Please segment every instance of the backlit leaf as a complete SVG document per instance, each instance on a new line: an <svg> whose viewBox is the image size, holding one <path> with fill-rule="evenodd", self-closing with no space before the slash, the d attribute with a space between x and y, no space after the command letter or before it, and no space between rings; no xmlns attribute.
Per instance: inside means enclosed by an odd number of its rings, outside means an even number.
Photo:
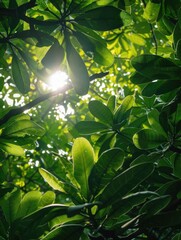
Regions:
<svg viewBox="0 0 181 240"><path fill-rule="evenodd" d="M88 198L89 192L88 179L92 168L94 164L94 153L93 149L91 145L87 139L80 137L82 138L77 138L74 143L72 150L72 154L74 169L74 176L81 188L81 192L86 199Z"/></svg>
<svg viewBox="0 0 181 240"><path fill-rule="evenodd" d="M29 192L25 194L20 203L19 210L18 208L17 216L15 217L19 218L24 217L27 215L28 215L38 209L38 204L40 200L42 195L41 192L37 191L29 191Z"/></svg>
<svg viewBox="0 0 181 240"><path fill-rule="evenodd" d="M1 149L9 154L16 156L23 156L24 154L24 149L18 145L10 142L8 140L4 139L1 138L0 141L0 149Z"/></svg>
<svg viewBox="0 0 181 240"><path fill-rule="evenodd" d="M75 32L74 34L82 46L84 51L88 56L93 58L94 61L101 65L108 66L112 65L114 61L114 58L110 51L107 48L101 41L99 41L91 36L81 32Z"/></svg>
<svg viewBox="0 0 181 240"><path fill-rule="evenodd" d="M39 125L29 120L23 119L22 120L16 121L14 121L11 125L7 125L9 126L3 130L2 134L3 136L14 137L25 137L27 135L42 136L44 133L44 129Z"/></svg>
<svg viewBox="0 0 181 240"><path fill-rule="evenodd" d="M151 149L159 147L161 144L165 144L167 142L167 138L161 134L155 131L156 130L148 129L143 129L133 135L133 141L136 147L140 149Z"/></svg>
<svg viewBox="0 0 181 240"><path fill-rule="evenodd" d="M149 0L145 7L143 17L151 23L152 23L157 20L158 15L160 10L161 4L161 3L154 2L150 0Z"/></svg>
<svg viewBox="0 0 181 240"><path fill-rule="evenodd" d="M42 168L41 169L40 167L39 172L44 179L54 190L58 190L59 191L64 192L63 188L62 188L60 183L58 179L56 177L46 170Z"/></svg>

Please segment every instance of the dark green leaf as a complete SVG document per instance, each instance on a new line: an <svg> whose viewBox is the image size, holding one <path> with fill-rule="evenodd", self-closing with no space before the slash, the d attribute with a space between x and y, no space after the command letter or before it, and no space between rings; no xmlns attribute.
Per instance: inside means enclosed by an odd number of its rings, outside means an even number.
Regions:
<svg viewBox="0 0 181 240"><path fill-rule="evenodd" d="M135 84L140 84L149 82L153 81L151 79L145 76L144 76L138 72L135 72L130 78L131 82Z"/></svg>
<svg viewBox="0 0 181 240"><path fill-rule="evenodd" d="M13 54L12 67L12 73L13 79L19 91L23 94L27 93L30 89L30 79L27 68L26 67L22 62L16 55L17 54Z"/></svg>
<svg viewBox="0 0 181 240"><path fill-rule="evenodd" d="M181 59L181 39L177 42L176 49L176 54L179 59Z"/></svg>
<svg viewBox="0 0 181 240"><path fill-rule="evenodd" d="M177 154L174 161L174 174L176 177L181 178L181 155L179 154Z"/></svg>
<svg viewBox="0 0 181 240"><path fill-rule="evenodd" d="M121 17L121 10L112 6L103 6L105 7L101 7L90 10L82 14L75 18L75 21L80 24L98 31L105 31L114 29L119 28L123 26L123 23Z"/></svg>
<svg viewBox="0 0 181 240"><path fill-rule="evenodd" d="M68 70L69 76L71 80L75 90L79 95L82 95L87 94L89 87L89 77L87 69L82 59L73 46L69 40L67 40L66 43L66 49L68 66Z"/></svg>
<svg viewBox="0 0 181 240"><path fill-rule="evenodd" d="M158 80L159 81L149 83L142 91L142 95L145 96L150 97L154 95L155 93L155 95L159 95L167 93L180 87L181 81L179 80L175 81L169 80L162 81Z"/></svg>
<svg viewBox="0 0 181 240"><path fill-rule="evenodd" d="M60 65L64 59L64 50L62 46L60 45L58 41L54 43L47 52L43 59L42 60L42 64L46 67L51 69L55 69L55 70L59 68L60 66Z"/></svg>
<svg viewBox="0 0 181 240"><path fill-rule="evenodd" d="M98 122L92 121L82 121L78 123L75 126L79 133L82 134L87 135L95 133L100 132L107 130L110 130L107 128L109 127L104 124Z"/></svg>
<svg viewBox="0 0 181 240"><path fill-rule="evenodd" d="M158 215L153 215L153 216L145 220L145 219L139 221L139 225L141 228L148 227L154 227L158 228L162 227L166 228L176 226L180 226L181 222L181 211L179 210L177 211L172 211L156 214Z"/></svg>
<svg viewBox="0 0 181 240"><path fill-rule="evenodd" d="M121 123L121 122L126 120L126 119L129 115L129 111L132 107L134 103L134 97L131 95L127 96L126 96L123 101L119 107L116 111L114 115L115 124L116 123Z"/></svg>
<svg viewBox="0 0 181 240"><path fill-rule="evenodd" d="M141 207L140 212L141 214L144 213L146 218L149 216L153 215L158 213L168 205L171 199L171 197L167 195L168 196L163 196L152 199L149 201L148 201Z"/></svg>
<svg viewBox="0 0 181 240"><path fill-rule="evenodd" d="M143 192L139 192L131 194L125 197L117 203L113 204L110 214L111 218L119 216L123 214L125 214L130 211L130 210L136 206L137 206L145 202L148 197L156 195L158 195L154 192L147 191Z"/></svg>
<svg viewBox="0 0 181 240"><path fill-rule="evenodd" d="M149 78L152 80L158 80L156 79L163 80L169 80L167 79L174 80L180 80L180 76L181 70L179 67L169 60L166 59L159 56L153 55L143 55L133 58L131 62L134 68L142 75L147 78Z"/></svg>
<svg viewBox="0 0 181 240"><path fill-rule="evenodd" d="M93 116L100 120L102 122L106 124L111 125L113 124L113 115L109 108L101 102L97 100L94 100L89 102L89 109Z"/></svg>
<svg viewBox="0 0 181 240"><path fill-rule="evenodd" d="M4 77L0 77L0 92L3 88L4 84Z"/></svg>
<svg viewBox="0 0 181 240"><path fill-rule="evenodd" d="M134 188L137 186L147 178L148 178L151 173L152 173L154 169L153 164L145 163L143 164L137 165L129 168L125 171L120 174L111 181L104 190L100 196L99 201L103 202L103 207L113 204L117 202L127 194Z"/></svg>
<svg viewBox="0 0 181 240"><path fill-rule="evenodd" d="M67 211L68 218L69 217L71 217L75 215L80 213L82 210L87 208L89 209L94 206L98 204L95 203L86 203L84 204L72 206L69 207Z"/></svg>
<svg viewBox="0 0 181 240"><path fill-rule="evenodd" d="M113 148L102 153L98 160L94 166L89 177L89 184L91 192L95 195L106 186L109 182L115 175L117 170L122 166L124 158L124 153L121 149L117 148Z"/></svg>
<svg viewBox="0 0 181 240"><path fill-rule="evenodd" d="M83 230L83 226L82 225L70 224L66 224L68 225L64 225L56 227L55 229L50 232L44 237L43 236L42 240L68 240L66 239L73 240L79 240L81 234Z"/></svg>

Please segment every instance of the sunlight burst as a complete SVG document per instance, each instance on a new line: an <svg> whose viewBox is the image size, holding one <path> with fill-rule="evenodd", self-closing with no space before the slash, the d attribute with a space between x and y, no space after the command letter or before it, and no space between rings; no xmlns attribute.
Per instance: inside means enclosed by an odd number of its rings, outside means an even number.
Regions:
<svg viewBox="0 0 181 240"><path fill-rule="evenodd" d="M56 90L64 86L65 85L66 85L68 79L68 75L64 72L60 71L55 72L53 75L50 76L48 84L49 85L51 89Z"/></svg>

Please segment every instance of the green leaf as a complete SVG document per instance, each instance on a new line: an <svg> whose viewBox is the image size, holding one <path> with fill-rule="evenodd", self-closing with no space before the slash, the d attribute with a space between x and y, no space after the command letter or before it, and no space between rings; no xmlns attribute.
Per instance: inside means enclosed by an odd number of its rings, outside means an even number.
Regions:
<svg viewBox="0 0 181 240"><path fill-rule="evenodd" d="M27 93L30 89L30 79L28 71L26 67L22 62L16 55L17 54L13 54L13 58L11 68L12 66L12 73L13 79L19 91L23 94Z"/></svg>
<svg viewBox="0 0 181 240"><path fill-rule="evenodd" d="M75 49L72 45L69 39L68 41L67 39L66 44L67 61L68 65L68 73L73 85L75 90L79 95L83 95L87 94L89 87L89 77L87 69L82 59Z"/></svg>
<svg viewBox="0 0 181 240"><path fill-rule="evenodd" d="M5 216L7 222L10 224L14 222L16 218L18 211L21 199L22 194L20 190L14 189L11 193L7 193L0 201L0 205L2 209Z"/></svg>
<svg viewBox="0 0 181 240"><path fill-rule="evenodd" d="M177 154L174 160L174 175L179 178L181 178L181 155L179 154Z"/></svg>
<svg viewBox="0 0 181 240"><path fill-rule="evenodd" d="M151 23L154 23L157 19L160 9L161 5L161 3L156 3L150 0L149 0L145 7L143 17Z"/></svg>
<svg viewBox="0 0 181 240"><path fill-rule="evenodd" d="M3 88L4 84L4 77L0 77L0 92Z"/></svg>
<svg viewBox="0 0 181 240"><path fill-rule="evenodd" d="M49 49L46 54L42 60L42 64L46 67L51 69L55 69L55 70L60 67L60 65L64 59L64 50L62 46L60 45L58 41L56 41Z"/></svg>
<svg viewBox="0 0 181 240"><path fill-rule="evenodd" d="M132 107L134 103L134 96L130 95L129 95L125 97L123 101L119 107L116 111L114 115L115 124L116 123L121 123L121 122L126 120L126 119L129 115L129 111Z"/></svg>
<svg viewBox="0 0 181 240"><path fill-rule="evenodd" d="M112 111L110 112L114 112L116 105L116 96L115 95L111 95L108 100L107 105L107 107Z"/></svg>
<svg viewBox="0 0 181 240"><path fill-rule="evenodd" d="M114 62L114 56L112 54L102 43L97 41L96 43L95 41L95 51L93 56L93 60L99 64L105 66L111 66ZM94 41L96 40L91 40Z"/></svg>
<svg viewBox="0 0 181 240"><path fill-rule="evenodd" d="M173 240L181 240L181 233L179 233L175 235L172 239Z"/></svg>
<svg viewBox="0 0 181 240"><path fill-rule="evenodd" d="M180 76L181 70L179 67L169 60L156 55L150 55L144 54L146 55L141 55L134 58L133 58L131 62L133 67L142 75L147 78L149 78L152 80L158 80L156 79L163 80L167 80L169 79L173 81L174 80L180 80Z"/></svg>
<svg viewBox="0 0 181 240"><path fill-rule="evenodd" d="M115 175L117 170L122 166L124 159L124 153L121 149L117 148L113 148L102 153L98 160L94 166L89 177L89 184L91 192L95 195L107 185Z"/></svg>
<svg viewBox="0 0 181 240"><path fill-rule="evenodd" d="M25 194L20 203L17 213L16 218L21 218L26 216L38 209L38 204L41 198L42 194L38 191L29 191L29 192Z"/></svg>
<svg viewBox="0 0 181 240"><path fill-rule="evenodd" d="M85 33L79 32L75 32L74 34L82 46L84 51L88 56L93 58L94 61L101 65L107 66L111 66L113 64L114 60L114 58L110 51L107 48L105 44L104 44L100 41Z"/></svg>
<svg viewBox="0 0 181 240"><path fill-rule="evenodd" d="M53 204L55 200L55 196L56 197L54 192L52 191L48 191L44 193L41 198L38 204L38 208L39 206L40 208L45 206L48 205Z"/></svg>
<svg viewBox="0 0 181 240"><path fill-rule="evenodd" d="M130 79L132 83L136 84L140 84L149 82L153 81L151 79L145 76L144 76L138 72L135 72L135 73L131 75Z"/></svg>
<svg viewBox="0 0 181 240"><path fill-rule="evenodd" d="M5 128L2 133L2 136L15 137L25 137L27 135L42 136L44 133L44 129L39 125L29 120L24 119L17 121L13 121L12 124Z"/></svg>
<svg viewBox="0 0 181 240"><path fill-rule="evenodd" d="M171 199L171 197L169 196L162 196L152 199L151 200L146 202L141 208L139 212L141 213L139 214L143 214L144 212L146 219L149 216L153 215L158 213L168 205Z"/></svg>
<svg viewBox="0 0 181 240"><path fill-rule="evenodd" d="M74 176L81 188L81 193L87 200L89 193L88 179L92 168L94 164L94 152L92 147L87 139L83 138L77 138L74 143L72 150L72 154L74 169Z"/></svg>
<svg viewBox="0 0 181 240"><path fill-rule="evenodd" d="M133 142L137 148L147 150L147 149L151 149L159 147L161 144L165 144L168 141L166 137L159 133L154 130L150 129L143 129L141 130L135 134L134 134L133 138Z"/></svg>
<svg viewBox="0 0 181 240"><path fill-rule="evenodd" d="M154 192L148 191L142 191L144 192L139 192L131 194L127 196L122 199L117 203L113 204L109 217L114 218L123 214L125 214L130 211L130 210L136 206L137 206L145 202L147 198L152 196L157 195L159 195Z"/></svg>
<svg viewBox="0 0 181 240"><path fill-rule="evenodd" d="M66 214L67 212L68 206L61 204L52 204L40 209L39 209L32 213L26 216L21 219L19 219L16 222L15 228L17 232L21 233L21 238L23 239L27 239L31 237L33 239L37 239L40 235L44 234L47 229L49 229L48 224L51 220L57 217L59 217Z"/></svg>
<svg viewBox="0 0 181 240"><path fill-rule="evenodd" d="M23 156L24 154L24 149L18 145L10 142L8 140L4 139L1 138L0 141L0 149L8 153L9 154L16 156Z"/></svg>
<svg viewBox="0 0 181 240"><path fill-rule="evenodd" d="M88 107L89 105L89 109L92 115L98 119L102 122L106 124L111 125L113 124L113 115L109 108L101 102L97 100L92 100L91 102L90 100Z"/></svg>
<svg viewBox="0 0 181 240"><path fill-rule="evenodd" d="M149 125L150 123L151 128L158 132L162 135L166 137L167 139L167 135L166 133L162 127L159 120L159 115L160 115L157 109L155 109L157 108L153 109L149 112L147 117L148 119Z"/></svg>
<svg viewBox="0 0 181 240"><path fill-rule="evenodd" d="M44 179L54 190L58 190L59 191L64 192L63 188L62 188L60 183L58 179L52 174L46 170L42 168L41 169L40 167L39 172Z"/></svg>
<svg viewBox="0 0 181 240"><path fill-rule="evenodd" d="M99 122L91 121L82 121L78 122L75 126L79 133L82 134L87 135L108 130L108 126L106 126L106 125Z"/></svg>
<svg viewBox="0 0 181 240"><path fill-rule="evenodd" d="M103 202L103 207L105 207L111 204L113 204L120 201L120 199L124 197L127 194L134 188L137 186L147 178L148 178L151 173L153 172L154 168L153 164L147 163L142 163L144 164L137 165L129 168L125 171L120 174L111 181L104 190L100 196L99 201Z"/></svg>
<svg viewBox="0 0 181 240"><path fill-rule="evenodd" d="M74 206L70 206L67 211L68 218L69 217L71 217L78 214L84 209L88 208L89 209L98 204L96 203L85 203L83 204L76 205Z"/></svg>
<svg viewBox="0 0 181 240"><path fill-rule="evenodd" d="M139 225L141 228L148 227L154 227L158 228L162 227L167 228L169 227L180 226L181 222L181 212L180 210L174 211L176 210L172 211L156 214L158 215L153 215L153 216L147 219L140 219L139 224Z"/></svg>
<svg viewBox="0 0 181 240"><path fill-rule="evenodd" d="M142 91L142 95L145 96L150 97L154 95L159 95L167 93L180 87L181 82L180 80L174 81L174 79L172 80L167 80L163 81L159 80L158 81L149 83Z"/></svg>
<svg viewBox="0 0 181 240"><path fill-rule="evenodd" d="M73 240L79 240L80 238L80 236L83 230L83 226L78 224L69 224L65 225L62 225L57 227L51 231L44 237L43 236L42 240L68 240L66 239Z"/></svg>
<svg viewBox="0 0 181 240"><path fill-rule="evenodd" d="M119 28L123 26L123 22L121 18L121 10L112 6L103 6L105 7L101 7L90 10L82 14L81 14L75 18L75 21L80 24L98 31L105 31L114 29Z"/></svg>
<svg viewBox="0 0 181 240"><path fill-rule="evenodd" d="M177 57L181 60L181 39L177 42L176 49L176 53Z"/></svg>

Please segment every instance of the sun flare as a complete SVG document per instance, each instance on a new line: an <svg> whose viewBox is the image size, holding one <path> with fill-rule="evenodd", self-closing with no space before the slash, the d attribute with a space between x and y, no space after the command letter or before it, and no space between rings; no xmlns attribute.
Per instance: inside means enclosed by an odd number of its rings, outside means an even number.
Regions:
<svg viewBox="0 0 181 240"><path fill-rule="evenodd" d="M48 83L48 85L49 85L51 89L56 90L61 88L65 85L66 85L68 79L68 75L64 72L60 71L58 71L56 72L50 76Z"/></svg>

